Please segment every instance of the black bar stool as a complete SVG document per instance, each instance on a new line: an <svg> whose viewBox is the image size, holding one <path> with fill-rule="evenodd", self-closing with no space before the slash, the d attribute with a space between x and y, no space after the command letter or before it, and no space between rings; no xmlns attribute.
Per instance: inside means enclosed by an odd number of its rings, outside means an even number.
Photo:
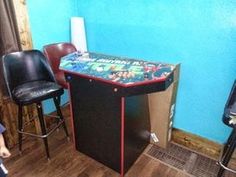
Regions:
<svg viewBox="0 0 236 177"><path fill-rule="evenodd" d="M50 158L47 137L53 132L60 126L63 126L66 135L68 138L68 133L65 122L61 112L59 103L60 97L64 92L63 88L56 83L53 73L45 57L40 50L30 50L28 51L16 52L8 54L2 57L3 74L10 98L18 105L18 129L19 147L20 153L22 150L22 135L24 134L36 137L42 138L44 142L45 147L48 160ZM24 131L22 114L22 110L23 106L33 104L34 102L37 106L38 116L41 128L41 135L30 133ZM55 127L48 131L45 124L41 102L48 99L53 99L57 112L57 116L58 120Z"/></svg>
<svg viewBox="0 0 236 177"><path fill-rule="evenodd" d="M220 168L218 172L217 177L222 177L223 174L225 170L227 170L233 173L236 173L236 170L231 169L227 167L230 160L236 147L236 81L235 81L232 88L226 104L225 107L223 117L223 122L228 126L233 128L231 133L221 153L221 157L219 158L219 162Z"/></svg>

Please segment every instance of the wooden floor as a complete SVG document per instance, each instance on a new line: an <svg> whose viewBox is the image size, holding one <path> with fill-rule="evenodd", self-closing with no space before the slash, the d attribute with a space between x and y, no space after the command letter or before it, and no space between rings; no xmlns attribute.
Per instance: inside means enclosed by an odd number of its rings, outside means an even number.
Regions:
<svg viewBox="0 0 236 177"><path fill-rule="evenodd" d="M11 150L12 156L9 158L4 160L4 163L9 172L9 177L119 177L120 175L116 172L110 169L81 153L75 150L72 141L67 141L67 140L62 129L58 132L54 132L49 138L49 145L51 160L47 161L43 144L41 139L35 139L30 137L26 138L23 144L23 151L22 155L19 155L17 147ZM149 155L142 154L140 157L132 167L126 174L125 177L190 177L186 174L184 172L168 166L155 159L148 156ZM68 123L68 127L70 128L70 124Z"/></svg>

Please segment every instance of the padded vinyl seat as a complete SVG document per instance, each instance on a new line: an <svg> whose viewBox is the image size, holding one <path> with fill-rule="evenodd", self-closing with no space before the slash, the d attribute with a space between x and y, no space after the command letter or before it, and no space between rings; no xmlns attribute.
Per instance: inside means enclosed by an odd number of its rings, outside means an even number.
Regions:
<svg viewBox="0 0 236 177"><path fill-rule="evenodd" d="M68 86L66 81L65 78L64 72L58 72L54 74L56 79L57 83L63 87L64 89L68 89Z"/></svg>
<svg viewBox="0 0 236 177"><path fill-rule="evenodd" d="M44 81L32 81L34 82L25 83L14 88L12 92L12 96L14 100L17 104L25 105L30 104L33 102L39 102L39 101L51 98L62 95L64 91L63 88L54 82Z"/></svg>

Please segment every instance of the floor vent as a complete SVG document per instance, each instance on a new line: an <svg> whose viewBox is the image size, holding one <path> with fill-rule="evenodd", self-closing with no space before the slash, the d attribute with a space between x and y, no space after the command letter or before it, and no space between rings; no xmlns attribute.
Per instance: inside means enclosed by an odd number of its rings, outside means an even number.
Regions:
<svg viewBox="0 0 236 177"><path fill-rule="evenodd" d="M175 144L171 143L171 145L166 149L161 148L153 145L151 147L146 153L151 156L167 164L184 171L187 173L197 177L216 177L219 167L216 161L202 155L193 152L187 149ZM235 174L230 173L226 172L224 176L225 177L235 177Z"/></svg>

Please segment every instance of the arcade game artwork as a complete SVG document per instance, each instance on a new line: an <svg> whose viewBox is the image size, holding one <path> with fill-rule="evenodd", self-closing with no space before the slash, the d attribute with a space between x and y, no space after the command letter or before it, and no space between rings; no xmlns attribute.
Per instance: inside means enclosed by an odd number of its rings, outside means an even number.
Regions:
<svg viewBox="0 0 236 177"><path fill-rule="evenodd" d="M160 80L167 77L171 73L174 68L174 65L167 64L155 62L149 62L141 60L130 59L119 57L109 56L101 54L91 53L86 53L82 54L78 52L76 52L66 56L61 59L60 69L67 70L96 77L111 81L116 82L123 84L131 84L136 82L140 82L154 80Z"/></svg>

